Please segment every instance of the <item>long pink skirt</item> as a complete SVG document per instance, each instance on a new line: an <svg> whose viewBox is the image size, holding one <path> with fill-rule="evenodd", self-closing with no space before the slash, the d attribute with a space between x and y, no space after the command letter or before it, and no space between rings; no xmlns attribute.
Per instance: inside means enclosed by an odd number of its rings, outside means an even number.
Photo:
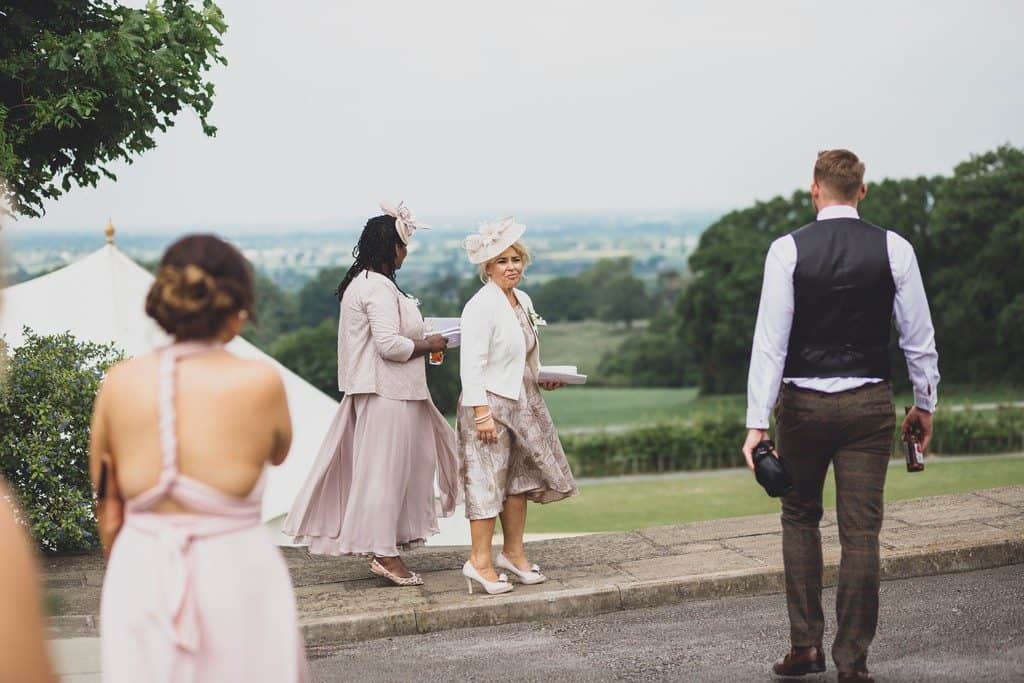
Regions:
<svg viewBox="0 0 1024 683"><path fill-rule="evenodd" d="M356 394L343 399L321 447L320 453L282 528L285 533L317 555L366 554L396 556L400 550L420 543L438 532L437 517L451 515L460 499L461 490L454 432L430 400L405 401L389 399L373 394ZM439 484L440 496L435 495L435 473Z"/></svg>
<svg viewBox="0 0 1024 683"><path fill-rule="evenodd" d="M141 513L137 522L129 517L115 542L104 579L100 616L103 680L108 682L201 683L208 681L250 681L254 683L292 683L309 680L302 639L296 619L296 602L286 564L261 523L241 530L209 534L210 527L224 526L225 520L202 515ZM174 626L184 619L185 643ZM180 602L186 606L176 615L174 605Z"/></svg>

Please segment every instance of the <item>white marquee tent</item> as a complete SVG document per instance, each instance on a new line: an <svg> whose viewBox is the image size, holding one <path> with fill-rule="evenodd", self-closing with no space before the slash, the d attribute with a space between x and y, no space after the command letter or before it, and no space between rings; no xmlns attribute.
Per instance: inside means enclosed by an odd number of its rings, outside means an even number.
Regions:
<svg viewBox="0 0 1024 683"><path fill-rule="evenodd" d="M131 357L168 343L169 337L144 313L144 300L154 277L133 261L113 244L110 227L107 245L80 260L53 272L0 291L0 334L13 349L23 343L22 326L28 326L35 334L58 334L69 330L77 339L99 343L113 343ZM336 409L336 402L245 340L237 337L227 347L241 357L260 358L274 364L280 372L285 385L293 426L293 442L285 463L270 470L263 500L262 516L277 543L286 544L288 539L276 532L296 497L318 453L321 442ZM469 525L460 507L451 518L437 520L441 533L428 540L428 545L460 545L470 543Z"/></svg>
<svg viewBox="0 0 1024 683"><path fill-rule="evenodd" d="M111 242L99 250L64 268L3 290L0 320L0 334L13 349L23 342L22 327L27 326L38 334L56 334L69 331L78 339L100 343L113 343L131 357L169 342L168 336L144 313L144 300L154 276L133 261ZM276 365L282 376L294 425L294 437L289 456L283 465L269 472L262 513L265 522L287 513L317 455L320 444L336 408L336 402L245 340L237 337L227 348L241 357L261 358Z"/></svg>

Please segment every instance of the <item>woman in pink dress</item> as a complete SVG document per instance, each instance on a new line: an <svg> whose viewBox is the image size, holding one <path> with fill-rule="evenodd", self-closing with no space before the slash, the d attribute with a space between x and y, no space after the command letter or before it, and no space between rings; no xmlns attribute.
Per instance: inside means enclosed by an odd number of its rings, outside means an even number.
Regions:
<svg viewBox="0 0 1024 683"><path fill-rule="evenodd" d="M99 501L97 510L104 549L109 555L101 602L101 656L105 681L242 681L291 682L309 679L287 567L260 520L261 500L267 466L281 464L290 448L291 426L283 385L277 370L266 362L239 359L222 346L239 334L253 306L253 280L246 261L235 248L214 236L190 235L168 247L146 302L146 312L176 339L171 345L112 367L97 397L92 425L90 466Z"/></svg>
<svg viewBox="0 0 1024 683"><path fill-rule="evenodd" d="M424 355L446 349L446 340L440 335L427 336L416 301L401 290L394 279L407 256L407 246L418 225L407 208L400 204L397 208L381 203L385 213L369 220L353 253L355 260L336 292L341 300L338 342L338 388L345 393L315 463L282 528L296 543L308 545L310 553L331 555L354 554L373 556L369 570L400 586L422 585L422 578L405 566L399 550L418 544L438 532L437 517L452 515L461 492L455 448L455 433L432 403L426 382ZM441 498L435 496L435 477L439 484Z"/></svg>

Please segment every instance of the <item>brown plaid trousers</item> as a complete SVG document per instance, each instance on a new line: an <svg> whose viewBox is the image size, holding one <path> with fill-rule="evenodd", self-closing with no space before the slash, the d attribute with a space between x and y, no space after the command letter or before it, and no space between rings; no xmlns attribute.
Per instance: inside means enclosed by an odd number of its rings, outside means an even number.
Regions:
<svg viewBox="0 0 1024 683"><path fill-rule="evenodd" d="M877 627L880 564L878 539L883 517L883 491L892 445L895 416L890 382L881 382L834 394L825 393L784 385L776 409L777 448L793 480L794 490L782 499L782 545L792 646L822 646L824 623L821 600L823 566L819 523L823 513L822 492L829 464L834 467L838 527L841 551L836 603L838 627L831 654L839 670L846 672L865 667L867 654Z"/></svg>

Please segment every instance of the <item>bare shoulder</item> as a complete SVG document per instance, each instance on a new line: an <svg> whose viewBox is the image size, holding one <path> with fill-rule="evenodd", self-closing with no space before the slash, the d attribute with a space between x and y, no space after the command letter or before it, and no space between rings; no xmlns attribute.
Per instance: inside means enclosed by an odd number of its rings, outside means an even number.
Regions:
<svg viewBox="0 0 1024 683"><path fill-rule="evenodd" d="M114 364L108 368L102 383L103 390L107 392L116 391L121 387L128 387L134 389L143 378L152 375L158 365L159 353L151 352L142 355L122 360Z"/></svg>
<svg viewBox="0 0 1024 683"><path fill-rule="evenodd" d="M273 363L259 359L242 359L238 358L238 372L243 376L245 384L253 391L258 393L262 397L274 397L284 394L284 383L279 369Z"/></svg>

